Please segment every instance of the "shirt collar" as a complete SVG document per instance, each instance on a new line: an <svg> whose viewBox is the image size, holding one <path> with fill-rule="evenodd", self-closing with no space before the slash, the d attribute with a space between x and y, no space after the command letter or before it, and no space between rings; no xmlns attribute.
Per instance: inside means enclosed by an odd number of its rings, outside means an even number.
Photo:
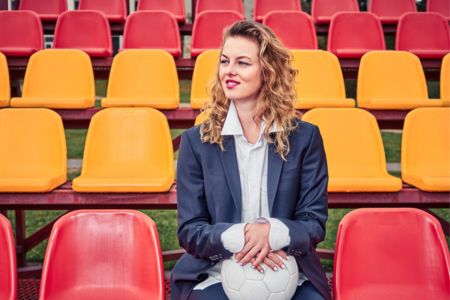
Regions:
<svg viewBox="0 0 450 300"><path fill-rule="evenodd" d="M226 118L222 128L221 135L243 135L243 131L237 112L234 102L235 101L230 101L230 104ZM274 132L279 131L275 123L274 123L271 128L270 133ZM265 125L264 122L261 122L261 134L263 130Z"/></svg>

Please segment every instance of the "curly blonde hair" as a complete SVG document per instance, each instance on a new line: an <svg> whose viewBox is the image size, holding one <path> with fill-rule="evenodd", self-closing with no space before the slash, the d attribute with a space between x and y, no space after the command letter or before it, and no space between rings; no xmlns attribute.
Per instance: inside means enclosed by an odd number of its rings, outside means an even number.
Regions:
<svg viewBox="0 0 450 300"><path fill-rule="evenodd" d="M285 160L290 150L288 135L296 128L297 120L301 119L301 114L295 110L293 104L296 94L294 85L297 72L291 65L292 57L290 53L281 43L275 35L267 26L251 21L241 21L234 24L224 32L223 44L230 37L243 37L255 41L259 46L259 58L263 80L259 94L254 119L256 123L264 122L266 124L263 134L268 143L274 143L278 154ZM212 87L210 100L205 104L203 111L207 116L200 128L202 143L216 143L224 150L221 132L227 115L231 100L226 98L217 72L216 78ZM277 129L276 133L269 133L274 123Z"/></svg>

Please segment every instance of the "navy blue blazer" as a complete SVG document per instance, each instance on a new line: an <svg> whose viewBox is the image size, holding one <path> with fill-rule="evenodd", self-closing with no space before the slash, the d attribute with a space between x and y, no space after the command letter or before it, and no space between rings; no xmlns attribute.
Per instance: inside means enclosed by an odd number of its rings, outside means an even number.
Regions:
<svg viewBox="0 0 450 300"><path fill-rule="evenodd" d="M221 234L232 225L241 222L241 188L234 140L233 136L224 136L224 152L217 144L201 143L199 125L186 131L182 136L179 152L177 174L178 218L178 237L180 244L187 252L177 262L172 272L172 299L187 299L194 286L206 278L208 269L221 260L231 257L232 253L226 250L221 241ZM290 255L295 257L298 265L312 283L326 299L331 299L326 277L315 249L316 245L325 238L325 223L327 219L327 190L328 176L326 160L322 139L318 127L300 120L297 127L289 136L290 150L285 162L276 152L274 145L269 143L268 160L268 176L267 185L270 217L279 219L289 228L290 244L284 250Z"/></svg>

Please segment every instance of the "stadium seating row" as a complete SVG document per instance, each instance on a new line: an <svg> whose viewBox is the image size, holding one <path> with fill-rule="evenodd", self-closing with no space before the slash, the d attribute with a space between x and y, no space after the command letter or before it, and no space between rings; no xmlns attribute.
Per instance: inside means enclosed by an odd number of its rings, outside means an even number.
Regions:
<svg viewBox="0 0 450 300"><path fill-rule="evenodd" d="M406 116L402 145L402 180L387 174L383 143L376 120L369 112L355 108L325 109L312 109L305 114L303 119L319 126L323 137L328 163L330 180L328 188L329 192L396 192L402 190L402 181L425 191L450 191L450 108L420 108L412 111ZM165 116L159 111L149 108L110 108L99 111L92 119L88 131L85 147L81 175L73 180L72 187L75 192L163 192L170 190L174 182L174 157L169 127ZM7 109L0 109L0 138L4 146L0 148L0 192L49 192L66 182L66 145L63 125L60 116L51 110L39 108Z"/></svg>
<svg viewBox="0 0 450 300"><path fill-rule="evenodd" d="M165 299L164 274L160 243L156 225L152 219L140 212L128 210L81 210L69 213L63 217L54 224L44 260L39 299L141 299ZM14 242L11 225L5 217L0 214L0 270L0 299L9 300L17 300L17 275Z"/></svg>
<svg viewBox="0 0 450 300"><path fill-rule="evenodd" d="M380 17L383 23L396 23L403 13L417 11L415 0L370 0L368 10ZM312 0L311 14L316 23L329 23L332 16L337 12L350 11L359 11L357 0ZM122 22L125 20L127 13L126 0L80 0L78 10L99 10L105 13L110 21ZM56 20L59 14L67 10L67 0L20 0L18 10L31 10L37 12L43 20ZM270 12L276 10L284 10L301 11L300 0L280 0L276 1L268 0L254 0L254 19L261 22L265 15ZM137 10L166 10L174 14L179 22L185 22L185 14L184 0L168 0L164 1L146 0L139 0ZM232 10L244 16L243 0L229 0L225 1L215 0L197 0L195 10L194 17L205 10ZM449 20L450 17L450 3L446 0L427 0L427 11L440 13Z"/></svg>
<svg viewBox="0 0 450 300"><path fill-rule="evenodd" d="M113 52L110 26L105 15L96 10L86 10L82 11L68 11L59 15L56 25L53 47L81 49L92 57L110 57ZM369 50L386 50L383 31L380 19L374 14L367 12L344 12L332 15L328 41L328 50L342 58L359 58ZM421 58L441 59L446 54L450 52L450 32L447 20L437 13L414 13L403 14L398 24L396 43L396 50L410 51ZM175 17L166 11L137 11L126 18L123 45L123 49L145 48L166 50L178 59L182 54L180 35L180 30ZM9 57L26 57L43 48L43 32L38 15L31 11L0 11L0 23L4 24L0 29L0 51ZM262 22L271 27L288 49L318 49L315 27L311 17L301 11L274 11L263 17ZM244 19L243 15L233 11L205 11L197 15L193 26L190 53L193 59L206 50L220 48L223 30L234 22Z"/></svg>
<svg viewBox="0 0 450 300"><path fill-rule="evenodd" d="M39 297L40 300L49 299L165 299L163 268L160 245L156 223L141 212L129 210L80 210L71 212L61 217L53 226L44 260ZM341 220L337 234L334 269L333 275L335 300L346 300L361 299L372 300L385 298L390 299L428 299L445 300L450 293L449 258L448 247L440 224L434 217L418 209L406 208L389 208L375 209L365 208L350 212ZM17 285L16 262L12 227L7 218L0 215L0 250L3 254L0 258L0 298L12 300L17 298Z"/></svg>
<svg viewBox="0 0 450 300"><path fill-rule="evenodd" d="M0 52L0 107L43 107L57 109L76 109L93 107L95 103L95 92L93 72L90 59L83 51L71 49L48 49L39 51L31 56L25 75L22 96L10 99L10 88L6 58ZM363 56L359 70L357 92L357 107L372 109L410 109L429 106L448 106L450 102L450 53L443 59L441 77L441 99L429 99L425 77L420 61L413 53L400 51L370 51ZM102 107L123 106L147 106L159 109L176 109L179 105L179 85L177 72L173 57L163 50L133 50L123 51L114 57L110 75L106 98L102 99ZM319 50L292 50L294 67L299 71L296 82L297 96L294 106L299 109L309 109L319 107L355 107L355 100L347 99L341 67L336 56L330 52ZM200 109L208 98L208 90L214 78L219 59L219 50L208 50L200 55L195 64L191 92L191 108Z"/></svg>

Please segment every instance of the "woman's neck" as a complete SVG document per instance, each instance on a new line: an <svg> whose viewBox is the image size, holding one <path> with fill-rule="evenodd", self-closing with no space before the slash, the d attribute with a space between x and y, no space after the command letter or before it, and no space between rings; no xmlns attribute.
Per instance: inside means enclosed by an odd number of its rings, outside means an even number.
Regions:
<svg viewBox="0 0 450 300"><path fill-rule="evenodd" d="M256 143L258 141L260 132L260 124L255 123L254 117L256 113L256 101L236 101L234 102L236 109L237 113L242 127L244 135L248 142L252 144Z"/></svg>

